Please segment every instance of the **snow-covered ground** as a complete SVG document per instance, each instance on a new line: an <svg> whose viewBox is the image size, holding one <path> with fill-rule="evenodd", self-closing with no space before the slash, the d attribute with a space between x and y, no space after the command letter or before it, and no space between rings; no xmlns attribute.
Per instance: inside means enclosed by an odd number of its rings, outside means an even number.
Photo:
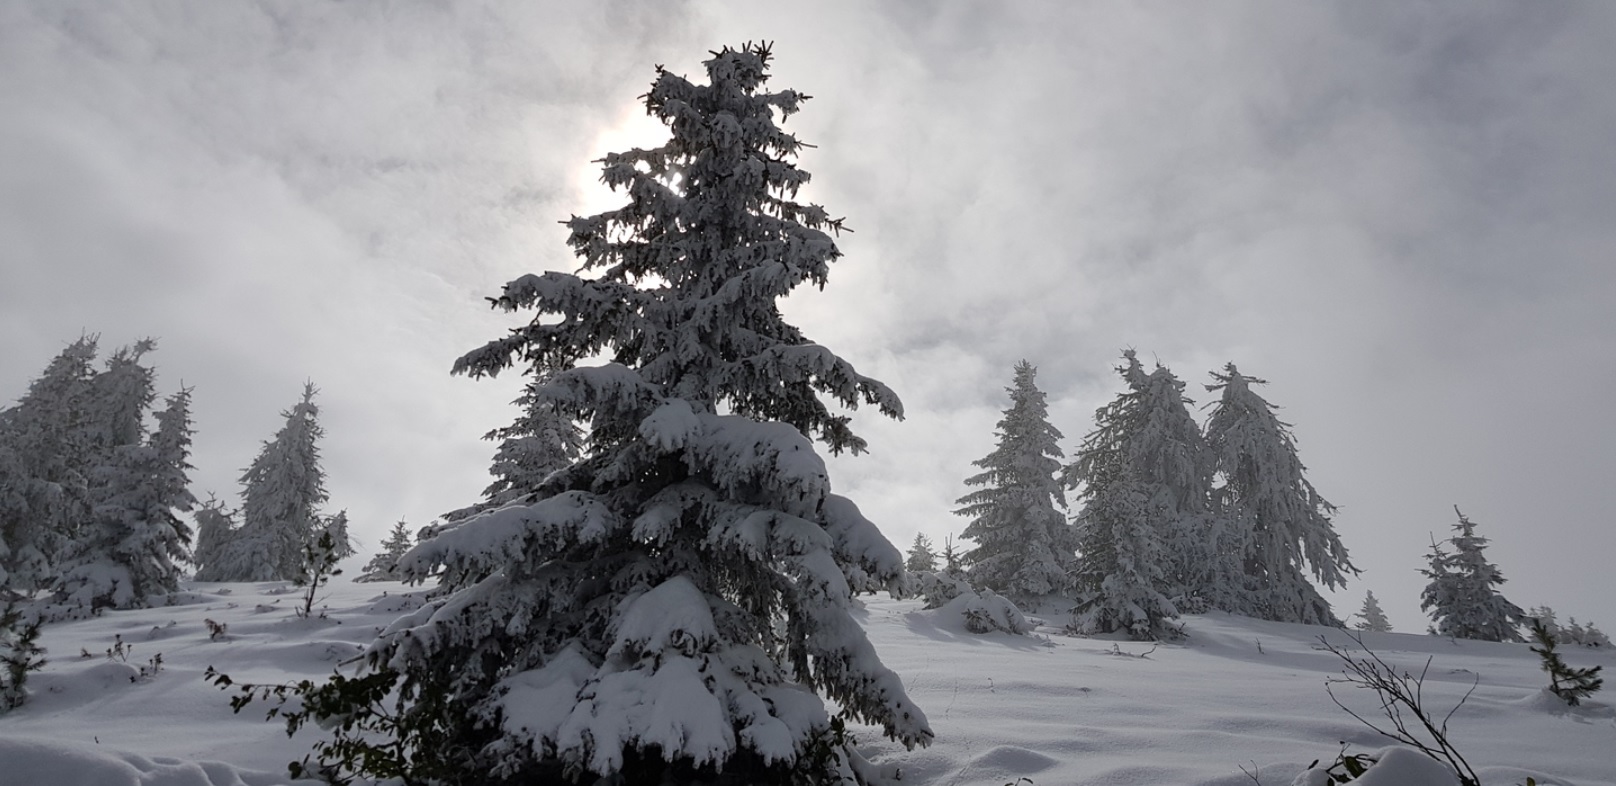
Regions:
<svg viewBox="0 0 1616 786"><path fill-rule="evenodd" d="M910 694L928 714L938 739L930 748L911 752L856 727L868 754L911 785L1173 784L1286 786L1313 760L1333 761L1343 740L1357 752L1373 752L1387 743L1331 703L1324 680L1340 671L1340 659L1319 648L1318 635L1349 643L1341 631L1215 615L1186 618L1191 637L1181 644L1151 646L1062 636L1056 615L1033 637L967 634L958 620L883 596L866 597L861 617L885 663L902 675ZM284 584L196 584L172 606L47 626L42 637L51 662L31 679L31 702L0 719L0 786L266 786L287 781L285 764L307 753L317 729L288 740L279 722L265 722L261 703L234 715L225 694L202 679L210 664L238 681L281 681L326 675L406 606L409 587L392 583L356 584L337 578L326 594L327 619L299 620L292 608L298 596ZM1474 693L1450 720L1450 737L1487 783L1616 786L1616 715L1603 693L1573 711L1541 691L1548 680L1526 645L1481 643L1396 633L1365 637L1381 657L1417 671L1431 657L1426 702L1445 713L1480 678ZM1565 653L1572 665L1616 665L1616 654L1577 648ZM1377 717L1372 694L1338 686L1336 694L1369 718ZM1388 784L1423 783L1410 765ZM228 625L224 638L210 641L207 619ZM143 678L139 669L161 654L161 671ZM127 645L124 658L106 655L120 639Z"/></svg>

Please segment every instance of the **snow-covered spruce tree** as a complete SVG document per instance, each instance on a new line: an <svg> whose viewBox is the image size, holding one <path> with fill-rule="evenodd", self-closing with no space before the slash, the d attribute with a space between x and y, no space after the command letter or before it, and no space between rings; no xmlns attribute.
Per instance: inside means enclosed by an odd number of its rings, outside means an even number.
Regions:
<svg viewBox="0 0 1616 786"><path fill-rule="evenodd" d="M1085 438L1073 462L1062 472L1066 484L1078 489L1082 507L1074 519L1080 556L1075 577L1078 605L1074 611L1073 629L1084 634L1124 631L1134 639L1175 638L1181 631L1169 621L1179 613L1163 591L1170 586L1163 565L1167 563L1166 534L1188 537L1205 528L1207 479L1205 455L1195 423L1176 416L1183 411L1182 385L1164 367L1146 375L1132 350L1127 350L1118 369L1129 389L1095 413L1096 427ZM1186 577L1203 546L1180 543Z"/></svg>
<svg viewBox="0 0 1616 786"><path fill-rule="evenodd" d="M264 446L242 476L242 521L207 573L219 581L250 581L293 580L303 573L305 548L314 541L323 522L318 511L327 498L317 442L323 434L314 400L317 389L307 382L301 401L283 413L285 424Z"/></svg>
<svg viewBox="0 0 1616 786"><path fill-rule="evenodd" d="M1061 469L1060 432L1048 422L1045 395L1035 384L1036 368L1024 359L1015 366L1012 385L1006 389L1012 400L997 425L998 446L986 456L972 463L983 471L966 479L966 485L980 488L958 499L955 514L971 519L961 535L978 545L962 557L972 583L1022 601L1070 591L1075 558L1073 533L1062 511L1066 503L1057 475Z"/></svg>
<svg viewBox="0 0 1616 786"><path fill-rule="evenodd" d="M1435 623L1434 634L1456 638L1488 641L1519 642L1524 641L1518 629L1526 620L1526 613L1502 596L1495 588L1506 582L1497 566L1486 561L1484 554L1487 539L1475 534L1475 525L1455 506L1459 521L1453 528L1457 533L1447 541L1455 551L1448 553L1433 543L1430 568L1421 571L1430 581L1423 591L1421 607L1429 612Z"/></svg>
<svg viewBox="0 0 1616 786"><path fill-rule="evenodd" d="M923 534L918 533L907 555L905 569L911 572L932 572L937 570L937 564L938 556L933 549L931 540Z"/></svg>
<svg viewBox="0 0 1616 786"><path fill-rule="evenodd" d="M354 580L360 582L399 581L404 579L398 570L399 561L415 542L403 519L396 523L389 536L381 545L381 550L365 565L362 574Z"/></svg>
<svg viewBox="0 0 1616 786"><path fill-rule="evenodd" d="M1381 633L1390 632L1392 629L1390 623L1372 591L1367 591L1363 606L1356 616L1361 619L1353 626L1358 630L1366 632Z"/></svg>
<svg viewBox="0 0 1616 786"><path fill-rule="evenodd" d="M770 53L763 45L714 53L703 86L660 68L644 104L673 134L661 147L606 155L602 180L629 200L618 210L569 220L570 244L594 278L558 273L525 276L507 285L496 307L538 311L532 322L458 360L454 371L484 377L519 363L557 370L533 395L591 426L585 455L540 483L530 504L507 506L445 526L405 556L403 571L418 579L442 566L442 597L388 627L367 654L374 674L397 676L403 700L392 723L398 771L447 783L855 783L865 768L842 731L841 716L871 723L906 745L926 744L933 733L850 614L854 592L901 585L903 557L848 499L833 495L811 436L835 452L866 447L821 395L849 408L865 403L900 417L897 396L782 320L776 301L802 283L822 284L839 253L829 234L841 226L821 208L792 201L809 176L791 162L802 144L775 124L797 110L805 95L763 90ZM841 707L832 719L817 692ZM576 367L598 355L604 364Z"/></svg>
<svg viewBox="0 0 1616 786"><path fill-rule="evenodd" d="M89 472L91 463L87 427L98 337L91 335L76 340L56 356L15 405L0 412L0 586L13 593L30 594L50 586L56 578L58 556L90 515Z"/></svg>
<svg viewBox="0 0 1616 786"><path fill-rule="evenodd" d="M194 578L199 581L223 581L225 573L221 568L221 559L228 563L227 546L234 538L236 528L235 513L225 507L224 502L211 495L206 501L202 501L193 512L196 528L195 544L191 560L197 567Z"/></svg>
<svg viewBox="0 0 1616 786"><path fill-rule="evenodd" d="M182 572L180 564L190 557L191 528L176 513L189 511L196 502L189 490L189 456L193 430L189 412L191 391L186 387L168 398L164 409L157 413L158 428L144 444L118 445L109 461L96 469L93 488L97 499L92 520L65 560L59 596L67 602L89 611L105 608L125 609L147 606L150 597L175 591Z"/></svg>
<svg viewBox="0 0 1616 786"><path fill-rule="evenodd" d="M1211 373L1217 383L1206 386L1208 391L1223 391L1205 426L1217 484L1213 489L1214 512L1243 534L1246 546L1243 558L1244 587L1239 607L1228 610L1264 619L1311 624L1340 625L1327 603L1303 572L1310 569L1313 578L1332 589L1343 586L1349 573L1357 573L1330 521L1334 506L1325 500L1305 477L1305 467L1298 459L1290 425L1276 418L1275 407L1252 390L1252 385L1267 381L1244 375L1230 362L1223 373Z"/></svg>

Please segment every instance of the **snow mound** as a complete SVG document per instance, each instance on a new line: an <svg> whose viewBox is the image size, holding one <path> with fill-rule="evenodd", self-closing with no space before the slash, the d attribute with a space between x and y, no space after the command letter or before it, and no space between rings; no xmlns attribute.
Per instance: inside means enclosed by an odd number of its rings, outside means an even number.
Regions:
<svg viewBox="0 0 1616 786"><path fill-rule="evenodd" d="M1357 786L1460 786L1460 780L1449 767L1411 748L1401 747L1388 747L1371 756L1378 760L1353 782ZM1292 786L1329 786L1332 782L1326 768L1315 767L1300 774L1292 781Z"/></svg>
<svg viewBox="0 0 1616 786"><path fill-rule="evenodd" d="M220 762L195 762L166 757L151 758L125 753L115 753L88 746L13 737L0 737L0 761L5 765L0 771L0 786L30 786L40 784L83 784L97 786L273 786L291 783L286 776L240 769Z"/></svg>

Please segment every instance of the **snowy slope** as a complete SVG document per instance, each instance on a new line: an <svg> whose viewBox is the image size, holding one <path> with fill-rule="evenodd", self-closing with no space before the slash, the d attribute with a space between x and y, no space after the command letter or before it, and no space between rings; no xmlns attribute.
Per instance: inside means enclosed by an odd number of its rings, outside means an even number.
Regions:
<svg viewBox="0 0 1616 786"><path fill-rule="evenodd" d="M1332 760L1343 740L1359 751L1374 751L1387 743L1333 705L1323 686L1339 669L1339 660L1316 647L1321 633L1346 642L1340 631L1217 615L1188 618L1189 640L1148 651L1149 645L1061 636L1055 614L1038 637L966 634L958 621L882 595L867 597L862 619L885 663L902 675L910 694L929 715L938 740L931 748L911 752L860 729L868 754L907 782L924 786L1001 785L1024 777L1038 786L1074 784L1185 784L1245 786L1254 770L1264 786L1285 786L1313 759ZM47 626L43 637L51 663L31 680L31 703L0 719L0 786L59 784L167 786L263 786L286 782L285 763L306 754L316 729L289 740L278 723L265 723L259 704L235 716L224 694L201 679L210 664L239 681L280 681L325 675L408 604L403 584L349 584L339 577L329 589L325 620L297 620L286 584L194 584L178 605ZM1474 694L1451 719L1451 737L1488 784L1540 783L1616 786L1616 711L1599 701L1571 711L1541 693L1546 680L1526 645L1480 643L1395 633L1367 636L1367 642L1389 661L1416 669L1432 658L1426 698L1445 712L1480 677ZM1616 665L1612 652L1568 651L1573 665ZM1372 695L1337 688L1338 695L1365 714L1373 713ZM161 652L162 671L141 680L138 669ZM105 656L120 635L131 647L125 660ZM228 624L223 640L209 640L206 618Z"/></svg>

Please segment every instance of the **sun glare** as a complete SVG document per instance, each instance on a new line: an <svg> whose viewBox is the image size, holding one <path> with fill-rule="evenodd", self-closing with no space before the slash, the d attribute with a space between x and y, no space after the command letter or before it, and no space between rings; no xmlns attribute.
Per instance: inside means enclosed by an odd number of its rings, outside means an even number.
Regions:
<svg viewBox="0 0 1616 786"><path fill-rule="evenodd" d="M624 110L611 123L596 134L588 149L589 160L581 163L574 172L574 194L572 211L579 215L588 215L622 206L622 197L612 193L600 180L600 165L594 161L611 152L623 152L637 147L646 148L661 144L668 138L668 131L660 122L646 114L643 109L637 107Z"/></svg>

